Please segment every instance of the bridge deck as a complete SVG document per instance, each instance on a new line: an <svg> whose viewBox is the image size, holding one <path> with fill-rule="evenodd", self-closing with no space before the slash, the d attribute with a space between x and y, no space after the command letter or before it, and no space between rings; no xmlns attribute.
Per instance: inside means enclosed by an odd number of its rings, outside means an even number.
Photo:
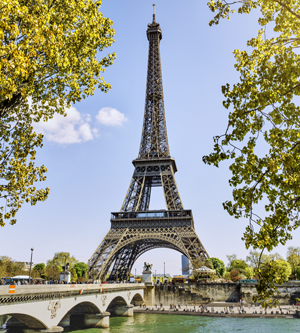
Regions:
<svg viewBox="0 0 300 333"><path fill-rule="evenodd" d="M121 290L129 290L144 289L145 287L144 283L125 284L119 283L121 284L65 284L33 285L4 285L0 286L0 298L4 296L41 294L50 293L59 293L64 294L68 293L72 294L75 293L79 294L80 292L85 293L106 293L115 292Z"/></svg>

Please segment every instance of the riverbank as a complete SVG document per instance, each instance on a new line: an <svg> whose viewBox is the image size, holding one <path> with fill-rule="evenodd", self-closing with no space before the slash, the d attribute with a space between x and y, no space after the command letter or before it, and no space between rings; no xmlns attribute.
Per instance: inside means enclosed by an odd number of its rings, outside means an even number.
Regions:
<svg viewBox="0 0 300 333"><path fill-rule="evenodd" d="M267 314L252 314L248 313L240 314L237 313L233 314L210 313L192 312L176 311L172 310L160 311L152 310L154 311L148 310L144 310L138 309L133 311L135 312L133 313L142 313L152 315L150 314L172 315L184 315L191 316L212 317L227 317L238 318L236 317L243 318L291 318L295 318L295 315L289 314L291 315Z"/></svg>
<svg viewBox="0 0 300 333"><path fill-rule="evenodd" d="M134 313L152 314L173 315L197 316L206 317L243 318L283 318L288 319L296 318L296 311L291 306L287 306L281 307L283 314L276 314L277 309L268 309L266 315L263 310L258 307L251 307L245 308L245 313L239 313L239 308L236 303L233 311L226 313L221 314L221 311L225 312L225 308L233 304L221 304L215 303L210 305L214 308L214 312L211 311L211 307L207 309L211 312L198 312L198 308L196 306L196 312L193 313L194 307L190 306L182 308L177 311L168 307L163 307L163 312L161 307L159 310L156 306L147 306L148 310L138 307L134 307ZM271 314L271 311L276 313ZM264 312L261 314L260 310ZM256 311L258 313L252 313Z"/></svg>

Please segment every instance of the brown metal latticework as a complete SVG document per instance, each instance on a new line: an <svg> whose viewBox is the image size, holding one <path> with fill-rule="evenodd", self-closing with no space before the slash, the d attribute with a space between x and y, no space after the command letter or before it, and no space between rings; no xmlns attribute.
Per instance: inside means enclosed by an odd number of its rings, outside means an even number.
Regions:
<svg viewBox="0 0 300 333"><path fill-rule="evenodd" d="M134 263L138 257L147 251L157 248L168 248L176 250L188 257L191 261L200 257L209 258L207 252L196 234L191 210L184 210L175 179L174 175L177 170L175 160L171 158L168 141L164 107L162 76L160 54L160 43L162 36L160 25L156 23L154 14L152 23L148 25L147 34L149 45L148 67L145 108L142 135L138 158L132 162L135 168L125 199L119 212L112 214L110 230L92 256L89 261L89 272L95 276L95 271L98 278L103 279L112 265L110 280L127 279ZM155 211L149 211L151 189L155 186L162 186L167 210Z"/></svg>

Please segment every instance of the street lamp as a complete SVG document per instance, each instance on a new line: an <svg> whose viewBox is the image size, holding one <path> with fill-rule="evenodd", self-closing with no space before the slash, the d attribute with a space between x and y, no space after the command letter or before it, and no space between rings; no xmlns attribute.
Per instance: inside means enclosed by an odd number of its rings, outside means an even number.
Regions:
<svg viewBox="0 0 300 333"><path fill-rule="evenodd" d="M164 263L164 279L165 277L165 261Z"/></svg>
<svg viewBox="0 0 300 333"><path fill-rule="evenodd" d="M64 273L64 282L65 280L66 266L66 260L67 256L65 253L64 258L65 256L65 260Z"/></svg>
<svg viewBox="0 0 300 333"><path fill-rule="evenodd" d="M136 279L136 267L135 269L135 281Z"/></svg>
<svg viewBox="0 0 300 333"><path fill-rule="evenodd" d="M30 281L31 277L31 269L32 265L33 251L35 249L31 248L31 258L30 263L29 278L29 284L31 284L31 279Z"/></svg>

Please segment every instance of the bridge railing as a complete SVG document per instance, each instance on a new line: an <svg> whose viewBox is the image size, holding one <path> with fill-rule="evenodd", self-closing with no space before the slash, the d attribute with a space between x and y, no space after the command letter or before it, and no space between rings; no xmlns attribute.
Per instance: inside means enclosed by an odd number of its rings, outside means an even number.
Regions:
<svg viewBox="0 0 300 333"><path fill-rule="evenodd" d="M127 290L145 288L145 283L136 283L132 284L130 283L126 284L122 283L118 284L117 282L113 284L60 284L26 285L0 285L0 296L16 294L22 294L22 295L39 293L45 293L72 292L76 291L81 292L87 291L91 292L93 290L102 292L119 289L121 290L123 289Z"/></svg>

